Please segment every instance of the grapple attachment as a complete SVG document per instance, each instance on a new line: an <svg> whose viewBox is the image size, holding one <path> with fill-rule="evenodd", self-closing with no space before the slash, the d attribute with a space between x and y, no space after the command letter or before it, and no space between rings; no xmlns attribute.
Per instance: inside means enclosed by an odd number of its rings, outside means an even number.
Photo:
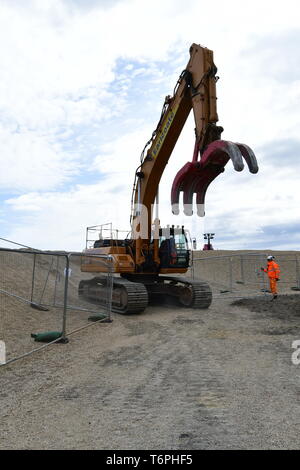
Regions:
<svg viewBox="0 0 300 470"><path fill-rule="evenodd" d="M196 193L197 215L203 217L204 213L205 194L209 185L220 173L224 172L224 167L231 158L235 171L242 171L244 167L243 157L244 158L251 173L258 173L258 167L255 155L251 148L244 144L221 140L216 140L209 144L201 157L200 161L198 161L199 149L197 142L195 145L193 158L192 162L187 162L177 174L172 185L171 196L172 211L175 215L179 215L179 197L181 190L183 194L184 214L188 216L193 215L193 210L192 206L193 200L193 194Z"/></svg>

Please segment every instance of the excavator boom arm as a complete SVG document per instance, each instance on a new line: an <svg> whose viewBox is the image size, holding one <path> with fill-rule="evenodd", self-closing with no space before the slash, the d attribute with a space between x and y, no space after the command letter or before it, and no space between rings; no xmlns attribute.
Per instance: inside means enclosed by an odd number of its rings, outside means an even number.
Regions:
<svg viewBox="0 0 300 470"><path fill-rule="evenodd" d="M215 125L218 120L216 108L216 67L213 61L213 52L194 43L190 48L190 59L185 69L181 74L175 88L173 97L166 97L161 118L151 140L151 145L143 159L137 175L134 198L135 208L140 204L146 207L151 218L151 207L154 202L161 177L179 136L192 108L193 109L195 124L196 139L199 149L203 149L211 142L219 138L223 129ZM133 208L132 214L133 220L135 216Z"/></svg>

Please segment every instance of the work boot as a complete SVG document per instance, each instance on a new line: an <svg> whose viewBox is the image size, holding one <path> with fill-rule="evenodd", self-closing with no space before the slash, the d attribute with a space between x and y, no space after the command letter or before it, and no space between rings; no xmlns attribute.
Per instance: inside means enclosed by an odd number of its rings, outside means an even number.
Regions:
<svg viewBox="0 0 300 470"><path fill-rule="evenodd" d="M277 299L278 295L277 294L273 294L273 298L271 299L272 301L276 299Z"/></svg>

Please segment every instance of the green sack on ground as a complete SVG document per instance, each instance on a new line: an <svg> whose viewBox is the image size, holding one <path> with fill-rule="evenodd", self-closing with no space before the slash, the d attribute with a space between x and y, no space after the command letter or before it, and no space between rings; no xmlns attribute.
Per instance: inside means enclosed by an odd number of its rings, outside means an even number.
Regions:
<svg viewBox="0 0 300 470"><path fill-rule="evenodd" d="M35 341L40 342L50 342L55 340L61 337L62 336L62 332L54 331L47 331L49 332L38 333L36 334L32 333L31 336Z"/></svg>
<svg viewBox="0 0 300 470"><path fill-rule="evenodd" d="M107 318L107 315L103 314L99 314L97 315L93 315L88 317L89 322L90 321L94 321L94 322Z"/></svg>

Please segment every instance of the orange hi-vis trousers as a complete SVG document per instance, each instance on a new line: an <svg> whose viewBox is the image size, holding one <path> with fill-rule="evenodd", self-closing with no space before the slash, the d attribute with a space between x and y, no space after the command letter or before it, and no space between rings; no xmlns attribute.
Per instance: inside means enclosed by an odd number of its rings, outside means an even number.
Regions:
<svg viewBox="0 0 300 470"><path fill-rule="evenodd" d="M277 282L275 278L269 278L270 285L270 289L272 294L277 294Z"/></svg>

